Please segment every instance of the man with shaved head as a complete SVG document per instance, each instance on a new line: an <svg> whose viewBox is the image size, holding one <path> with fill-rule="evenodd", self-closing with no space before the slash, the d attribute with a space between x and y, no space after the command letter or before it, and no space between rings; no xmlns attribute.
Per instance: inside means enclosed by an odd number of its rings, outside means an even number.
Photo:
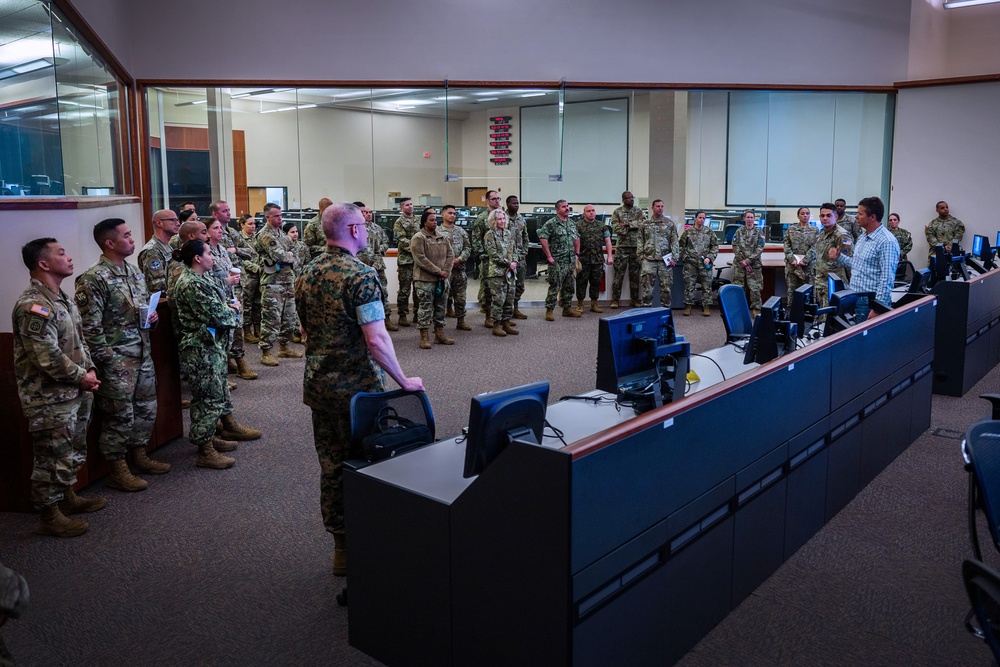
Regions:
<svg viewBox="0 0 1000 667"><path fill-rule="evenodd" d="M324 252L326 248L326 242L323 230L322 220L322 216L327 207L333 203L329 198L323 197L318 201L319 213L308 221L305 225L303 231L303 242L309 248L310 256L314 257Z"/></svg>
<svg viewBox="0 0 1000 667"><path fill-rule="evenodd" d="M167 300L167 269L173 251L169 244L170 240L178 231L180 223L177 214L168 208L154 213L152 217L153 235L140 251L138 257L138 265L145 278L147 290L150 294L161 291L161 300Z"/></svg>
<svg viewBox="0 0 1000 667"><path fill-rule="evenodd" d="M367 243L365 220L361 210L352 203L332 204L325 210L322 219L326 245L325 251L305 267L296 283L295 294L296 307L306 340L306 357L304 377L304 403L312 409L314 440L321 468L321 507L325 527L335 538L333 573L339 576L347 575L347 567L342 478L343 460L360 457L363 452L350 450L350 400L357 392L385 392L386 372L405 390L423 390L422 379L404 375L396 357L392 341L386 329L381 285L376 271L359 260L356 255Z"/></svg>

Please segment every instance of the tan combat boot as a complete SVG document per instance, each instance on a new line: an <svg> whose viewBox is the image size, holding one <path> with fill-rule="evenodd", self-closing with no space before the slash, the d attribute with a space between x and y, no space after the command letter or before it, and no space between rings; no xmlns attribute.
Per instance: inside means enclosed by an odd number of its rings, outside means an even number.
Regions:
<svg viewBox="0 0 1000 667"><path fill-rule="evenodd" d="M408 327L411 325L407 319L407 315L404 313L400 313L398 320L398 327Z"/></svg>
<svg viewBox="0 0 1000 667"><path fill-rule="evenodd" d="M219 454L213 446L212 441L199 446L199 453L196 462L196 466L220 470L228 468L235 464L235 459Z"/></svg>
<svg viewBox="0 0 1000 667"><path fill-rule="evenodd" d="M597 313L603 313L603 309L599 307L598 303L596 299L590 299L590 311Z"/></svg>
<svg viewBox="0 0 1000 667"><path fill-rule="evenodd" d="M58 537L74 537L87 532L89 525L83 521L65 517L56 503L40 508L40 522L36 533L42 535L50 535Z"/></svg>
<svg viewBox="0 0 1000 667"><path fill-rule="evenodd" d="M453 318L456 317L456 314L452 303L449 302L446 312L445 316L449 318Z"/></svg>
<svg viewBox="0 0 1000 667"><path fill-rule="evenodd" d="M303 342L300 332L296 332L292 334L291 338L291 342L297 344L302 344Z"/></svg>
<svg viewBox="0 0 1000 667"><path fill-rule="evenodd" d="M422 349L431 349L431 345L429 337L429 332L427 328L423 328L419 330L420 334L420 340L419 347Z"/></svg>
<svg viewBox="0 0 1000 667"><path fill-rule="evenodd" d="M392 321L389 314L386 314L385 320L384 320L387 331L399 331L399 326Z"/></svg>
<svg viewBox="0 0 1000 667"><path fill-rule="evenodd" d="M459 317L456 325L456 329L464 331L471 331L471 326L465 322L465 317Z"/></svg>
<svg viewBox="0 0 1000 667"><path fill-rule="evenodd" d="M619 300L615 299L611 301L610 306L611 309L618 309L619 307Z"/></svg>
<svg viewBox="0 0 1000 667"><path fill-rule="evenodd" d="M496 321L492 329L492 335L500 337L506 337L508 334L504 329L501 321Z"/></svg>
<svg viewBox="0 0 1000 667"><path fill-rule="evenodd" d="M571 307L567 307L563 309L562 314L563 317L567 317L578 318L582 316L581 312Z"/></svg>
<svg viewBox="0 0 1000 667"><path fill-rule="evenodd" d="M346 534L334 534L335 545L333 561L333 574L336 576L347 576Z"/></svg>
<svg viewBox="0 0 1000 667"><path fill-rule="evenodd" d="M508 320L501 322L501 326L504 332L510 335L519 335L519 331L512 327L512 323Z"/></svg>
<svg viewBox="0 0 1000 667"><path fill-rule="evenodd" d="M125 458L120 458L111 462L112 466L112 470L110 478L108 482L108 487L123 491L130 492L140 491L146 489L149 483L133 475L129 468Z"/></svg>
<svg viewBox="0 0 1000 667"><path fill-rule="evenodd" d="M143 447L136 447L128 451L128 457L132 465L141 472L155 474L163 474L168 472L172 469L170 464L149 458Z"/></svg>
<svg viewBox="0 0 1000 667"><path fill-rule="evenodd" d="M214 449L218 452L227 452L236 450L238 447L238 443L234 441L226 440L217 435L212 437L211 442Z"/></svg>
<svg viewBox="0 0 1000 667"><path fill-rule="evenodd" d="M493 328L495 323L493 319L490 315L487 315L484 323L484 327L489 328Z"/></svg>
<svg viewBox="0 0 1000 667"><path fill-rule="evenodd" d="M514 306L514 310L513 317L517 319L527 319L528 317L524 312L520 311L519 306L519 302L515 302Z"/></svg>
<svg viewBox="0 0 1000 667"><path fill-rule="evenodd" d="M237 374L238 371L237 364L234 358L229 357L227 361L227 374Z"/></svg>
<svg viewBox="0 0 1000 667"><path fill-rule="evenodd" d="M584 308L584 299L580 298L577 301L577 309L581 311L582 312Z"/></svg>
<svg viewBox="0 0 1000 667"><path fill-rule="evenodd" d="M551 322L555 320L554 316L554 312L553 309L546 309L545 320Z"/></svg>
<svg viewBox="0 0 1000 667"><path fill-rule="evenodd" d="M262 434L261 430L254 429L241 424L236 421L232 413L221 416L221 427L219 435L222 439L233 441L242 441L255 440L260 438Z"/></svg>
<svg viewBox="0 0 1000 667"><path fill-rule="evenodd" d="M704 304L703 309L703 313L702 311L703 316L708 317L711 315L710 306Z"/></svg>
<svg viewBox="0 0 1000 667"><path fill-rule="evenodd" d="M227 385L230 391L230 392L235 391L237 387L236 383L232 381L227 379Z"/></svg>
<svg viewBox="0 0 1000 667"><path fill-rule="evenodd" d="M451 345L455 343L455 340L446 336L442 326L435 326L434 330L435 334L434 342L438 344Z"/></svg>
<svg viewBox="0 0 1000 667"><path fill-rule="evenodd" d="M258 378L258 374L251 369L246 361L245 357L240 357L236 359L237 371L237 376L245 380L253 380Z"/></svg>
<svg viewBox="0 0 1000 667"><path fill-rule="evenodd" d="M181 409L189 409L191 404L191 400L189 399L182 399L181 402Z"/></svg>
<svg viewBox="0 0 1000 667"><path fill-rule="evenodd" d="M254 344L259 343L259 339L257 335L256 336L253 330L253 327L248 325L244 327L244 342L250 344Z"/></svg>
<svg viewBox="0 0 1000 667"><path fill-rule="evenodd" d="M759 310L754 308L755 309L751 309L751 320L754 320L758 316L760 311Z"/></svg>
<svg viewBox="0 0 1000 667"><path fill-rule="evenodd" d="M289 347L287 343L279 343L279 351L277 356L280 358L299 358L303 357L303 351L295 350Z"/></svg>
<svg viewBox="0 0 1000 667"><path fill-rule="evenodd" d="M264 366L278 366L279 364L278 360L274 355L273 348L269 348L266 350L262 350L261 362L260 363Z"/></svg>
<svg viewBox="0 0 1000 667"><path fill-rule="evenodd" d="M69 514L97 511L104 508L107 503L105 498L99 496L89 497L82 497L76 494L72 487L68 487L66 491L63 500L57 504L62 513Z"/></svg>

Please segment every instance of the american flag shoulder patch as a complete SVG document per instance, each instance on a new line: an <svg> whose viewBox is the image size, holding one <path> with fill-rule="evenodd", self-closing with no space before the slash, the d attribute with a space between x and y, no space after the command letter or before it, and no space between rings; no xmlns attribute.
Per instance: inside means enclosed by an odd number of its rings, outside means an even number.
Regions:
<svg viewBox="0 0 1000 667"><path fill-rule="evenodd" d="M33 304L30 310L31 313L35 314L40 315L47 318L49 316L50 312L48 308L39 304Z"/></svg>

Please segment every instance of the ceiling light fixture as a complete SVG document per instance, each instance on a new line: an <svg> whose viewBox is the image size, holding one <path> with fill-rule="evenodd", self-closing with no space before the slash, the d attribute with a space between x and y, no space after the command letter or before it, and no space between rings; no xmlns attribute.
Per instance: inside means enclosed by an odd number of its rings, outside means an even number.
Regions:
<svg viewBox="0 0 1000 667"><path fill-rule="evenodd" d="M952 0L943 4L944 8L949 9L988 4L992 4L1000 2L1000 0Z"/></svg>

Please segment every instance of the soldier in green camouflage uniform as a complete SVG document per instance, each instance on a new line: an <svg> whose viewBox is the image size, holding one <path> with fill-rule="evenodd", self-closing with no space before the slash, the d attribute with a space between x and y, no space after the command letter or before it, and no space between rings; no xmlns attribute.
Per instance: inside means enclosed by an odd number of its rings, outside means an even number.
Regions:
<svg viewBox="0 0 1000 667"><path fill-rule="evenodd" d="M928 259L934 257L936 245L945 245L945 251L950 253L953 242L961 242L965 232L965 226L962 221L950 215L949 205L944 201L939 201L936 205L937 217L925 226L925 234L928 244Z"/></svg>
<svg viewBox="0 0 1000 667"><path fill-rule="evenodd" d="M569 206L566 200L559 200L556 204L556 216L545 222L538 230L538 235L542 249L548 263L547 275L548 279L548 289L545 301L546 321L554 321L553 312L557 304L557 295L563 307L563 317L581 317L580 311L572 307L573 302L575 262L579 255L580 241L575 224L569 218Z"/></svg>
<svg viewBox="0 0 1000 667"><path fill-rule="evenodd" d="M144 276L148 293L161 292L161 301L166 301L168 297L166 281L167 277L167 269L173 250L169 244L170 239L179 231L179 219L172 210L166 209L155 212L152 217L153 235L140 251L137 260L138 265Z"/></svg>
<svg viewBox="0 0 1000 667"><path fill-rule="evenodd" d="M900 227L901 217L896 213L891 213L888 217L888 229L896 239L900 247L900 264L907 260L907 253L911 251L913 246L912 236L910 232Z"/></svg>
<svg viewBox="0 0 1000 667"><path fill-rule="evenodd" d="M616 208L612 215L612 228L616 236L614 270L612 285L612 308L618 307L625 275L629 275L631 306L638 306L641 277L641 264L636 251L640 231L645 221L643 210L634 206L634 195L627 191L622 194L623 206Z"/></svg>
<svg viewBox="0 0 1000 667"><path fill-rule="evenodd" d="M793 293L801 286L813 283L813 269L816 259L814 247L819 236L819 230L809 222L811 213L810 209L806 207L800 207L797 212L798 224L790 225L783 239L785 261L786 307L791 307Z"/></svg>
<svg viewBox="0 0 1000 667"><path fill-rule="evenodd" d="M512 233L508 230L506 213L501 209L496 209L490 213L487 219L487 231L483 239L485 258L481 279L489 282L489 288L492 299L490 317L493 323L493 334L497 336L518 335L518 331L510 325L510 320L513 316L514 295L516 290L516 242Z"/></svg>
<svg viewBox="0 0 1000 667"><path fill-rule="evenodd" d="M383 305L385 312L385 325L388 331L398 331L398 326L390 320L391 308L384 257L390 246L388 237L384 229L374 221L372 210L361 202L354 202L361 210L364 216L366 229L368 236L367 247L359 252L357 256L362 262L376 270L382 289ZM326 247L320 223L319 229L324 253Z"/></svg>
<svg viewBox="0 0 1000 667"><path fill-rule="evenodd" d="M718 253L718 240L716 234L705 225L706 215L704 211L697 211L694 218L694 225L683 232L679 241L685 286L684 299L686 306L683 315L690 315L696 289L700 283L702 291L703 316L710 316L710 308L713 302L711 271Z"/></svg>
<svg viewBox="0 0 1000 667"><path fill-rule="evenodd" d="M262 323L259 345L262 352L261 364L274 367L279 363L271 351L275 339L279 344L278 358L300 358L302 353L289 347L289 342L296 331L296 313L293 295L294 269L297 259L288 237L281 231L282 221L281 208L270 203L265 209L266 226L257 235L257 246L262 269L261 292Z"/></svg>
<svg viewBox="0 0 1000 667"><path fill-rule="evenodd" d="M260 285L261 271L256 244L256 219L252 217L246 217L241 222L240 231L234 238L234 245L241 260L240 290L241 294L240 300L243 305L242 320L245 343L254 344L259 343L259 335L261 311L261 300Z"/></svg>
<svg viewBox="0 0 1000 667"><path fill-rule="evenodd" d="M853 242L858 239L863 230L857 221L857 217L846 213L846 200L841 198L835 200L834 204L836 208L837 218L837 225L851 234Z"/></svg>
<svg viewBox="0 0 1000 667"><path fill-rule="evenodd" d="M815 260L813 284L814 288L814 299L819 307L825 307L829 304L828 285L828 275L833 275L847 282L845 270L836 260L829 259L828 255L831 248L839 248L842 254L852 255L853 241L850 233L836 224L836 209L834 204L824 203L820 208L820 221L823 227L818 236L814 249Z"/></svg>
<svg viewBox="0 0 1000 667"><path fill-rule="evenodd" d="M22 256L31 273L31 283L18 297L13 310L14 374L23 411L32 440L34 461L31 477L31 501L42 514L38 533L68 537L81 534L87 530L86 522L67 519L61 512L92 511L101 509L106 502L99 498L86 499L77 497L72 490L78 470L86 460L87 450L86 434L93 401L92 393L100 384L82 334L82 322L74 302L61 288L62 281L73 274L73 261L55 239L43 238L27 243L22 250Z"/></svg>
<svg viewBox="0 0 1000 667"><path fill-rule="evenodd" d="M761 307L761 290L763 286L762 275L762 263L761 258L764 239L764 232L754 224L756 219L753 211L745 211L744 216L744 226L739 228L735 233L732 244L734 257L733 264L733 283L749 289L750 295L749 303L752 311L759 311Z"/></svg>
<svg viewBox="0 0 1000 667"><path fill-rule="evenodd" d="M356 258L355 254L366 245L367 234L361 211L352 204L333 204L323 214L324 233L328 241L327 250L307 266L296 285L295 297L303 328L307 335L303 401L311 408L315 443L321 470L321 507L325 527L335 538L333 570L336 575L346 575L347 569L342 477L342 464L347 458L361 457L359 449L351 450L350 427L350 400L356 392L380 392L386 389L386 371L404 390L423 390L421 378L407 378L399 367L391 339L385 329L381 290L377 273Z"/></svg>
<svg viewBox="0 0 1000 667"><path fill-rule="evenodd" d="M527 257L529 250L529 238L526 221L523 215L519 214L519 198L515 195L511 195L506 198L506 214L508 222L507 226L515 241L515 250L517 266L513 316L516 319L527 319L528 316L519 309L519 302L524 292L527 268Z"/></svg>
<svg viewBox="0 0 1000 667"><path fill-rule="evenodd" d="M610 231L603 221L597 221L595 206L587 204L584 208L583 219L576 224L580 240L580 255L581 269L576 278L577 307L582 311L588 287L590 294L590 311L600 313L604 311L597 305L600 297L600 283L604 274L605 256L609 259L613 257L610 238Z"/></svg>
<svg viewBox="0 0 1000 667"><path fill-rule="evenodd" d="M399 315L399 326L409 326L408 316L411 291L413 292L414 318L416 317L417 303L416 295L413 289L413 259L410 250L410 242L412 238L419 230L419 220L413 214L413 202L408 198L400 203L401 214L394 223L393 232L396 238L397 248L397 265L398 279L397 308Z"/></svg>
<svg viewBox="0 0 1000 667"><path fill-rule="evenodd" d="M328 206L333 203L330 199L325 197L320 199L318 203L319 213L308 221L303 228L302 241L308 247L310 258L314 257L325 252L326 244L322 229L322 224L321 220L322 214Z"/></svg>
<svg viewBox="0 0 1000 667"><path fill-rule="evenodd" d="M487 218L492 211L499 209L501 200L499 193L494 190L489 190L486 194L487 209L478 215L472 226L471 240L473 256L476 257L479 267L483 267L488 260L483 242L484 235L489 229ZM491 295L488 282L480 275L480 284L477 297L482 311L487 314L487 326L492 326L490 313L491 309Z"/></svg>
<svg viewBox="0 0 1000 667"><path fill-rule="evenodd" d="M213 218L205 221L210 233L210 238L217 265L221 263L225 266L217 266L215 275L229 281L226 290L230 297L243 301L240 278L234 277L231 281L229 273L232 268L239 268L242 274L240 252L233 237L240 233L230 227L231 220L231 209L228 203L223 200L219 200L210 204L210 211L215 221L222 225L221 233L212 234ZM238 375L244 379L255 379L258 375L250 370L244 359L245 350L243 328L238 327L230 332L229 354L236 363ZM227 272L223 276L222 271Z"/></svg>
<svg viewBox="0 0 1000 667"><path fill-rule="evenodd" d="M207 223L209 236L209 248L213 258L213 268L207 273L211 278L217 281L222 290L226 303L238 298L236 287L239 283L239 277L232 273L233 261L236 253L231 253L225 245L230 239L221 221L217 219L209 219ZM242 333L242 326L227 331L225 336L227 353L236 360L241 360L244 356L244 351ZM235 336L237 329L240 335ZM255 373L252 378L247 379L257 378Z"/></svg>
<svg viewBox="0 0 1000 667"><path fill-rule="evenodd" d="M455 225L457 214L454 205L447 205L442 208L443 224L438 228L438 232L448 237L451 242L454 256L449 283L449 292L454 304L455 315L458 319L456 329L467 331L472 329L465 321L466 313L468 279L466 272L466 263L471 255L471 243L468 233L463 229Z"/></svg>
<svg viewBox="0 0 1000 667"><path fill-rule="evenodd" d="M228 468L235 463L234 459L219 454L214 446L217 422L222 418L232 414L233 408L226 378L226 348L229 338L229 332L238 327L238 302L232 303L222 282L210 275L215 263L215 256L208 245L196 240L186 243L180 252L185 265L174 286L174 301L181 323L179 350L181 364L192 392L189 439L200 450L196 466L218 469Z"/></svg>
<svg viewBox="0 0 1000 667"><path fill-rule="evenodd" d="M76 278L75 302L80 311L84 335L101 384L96 393L96 405L104 417L99 438L100 451L112 463L113 471L108 485L119 490L136 491L146 488L146 482L132 475L125 460L127 452L137 470L150 473L166 473L171 466L148 458L143 450L150 440L157 412L156 377L150 351L150 331L141 320L140 309L145 313L149 300L144 278L137 268L125 260L136 250L130 229L123 219L111 218L95 225L94 236L103 253L98 263ZM153 312L148 314L150 323L155 323L157 315Z"/></svg>
<svg viewBox="0 0 1000 667"><path fill-rule="evenodd" d="M670 218L663 216L664 202L658 199L651 204L652 217L641 227L636 254L642 263L640 282L641 286L641 306L651 306L654 283L659 278L661 307L671 307L671 296L674 268L680 257L679 238L676 226ZM669 261L663 258L669 254Z"/></svg>

